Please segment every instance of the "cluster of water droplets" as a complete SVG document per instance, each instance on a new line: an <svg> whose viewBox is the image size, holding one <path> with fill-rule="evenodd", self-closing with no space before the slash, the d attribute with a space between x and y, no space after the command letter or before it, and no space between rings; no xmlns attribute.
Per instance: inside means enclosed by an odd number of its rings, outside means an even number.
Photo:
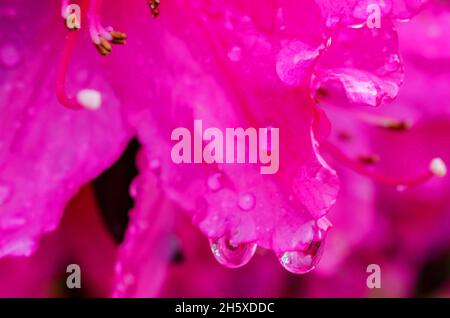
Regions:
<svg viewBox="0 0 450 318"><path fill-rule="evenodd" d="M312 233L310 242L303 245L306 247L290 251L279 252L276 255L280 263L287 271L297 274L305 274L315 269L323 253L324 242L326 235L326 231L329 225L327 221L319 220L310 222ZM229 268L238 268L246 265L252 259L256 252L258 246L255 242L239 243L235 243L229 233L218 238L209 240L211 250L216 260L221 264ZM238 208L244 212L252 211L256 205L256 198L253 193L249 192L241 194L237 201ZM221 172L210 175L207 181L207 185L210 190L215 192L220 190L223 186L223 176ZM300 241L306 238L299 238Z"/></svg>
<svg viewBox="0 0 450 318"><path fill-rule="evenodd" d="M257 244L252 242L248 243L234 244L231 240L229 235L225 235L218 239L210 240L210 245L213 255L219 263L229 268L238 268L244 266L252 259L256 252L257 248ZM323 232L321 238L315 238L305 249L299 250L282 252L277 254L280 264L288 271L295 274L305 274L315 269L323 253L324 240L325 238Z"/></svg>

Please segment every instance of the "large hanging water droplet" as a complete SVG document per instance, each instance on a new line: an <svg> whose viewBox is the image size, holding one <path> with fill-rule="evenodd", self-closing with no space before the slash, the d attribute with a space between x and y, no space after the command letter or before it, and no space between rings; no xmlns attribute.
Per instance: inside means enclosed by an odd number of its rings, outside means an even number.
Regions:
<svg viewBox="0 0 450 318"><path fill-rule="evenodd" d="M249 243L239 244L237 247L230 242L229 235L226 235L216 240L210 240L210 246L214 256L219 263L227 267L232 268L237 268L241 267L245 265L249 262L256 252L257 244L253 243Z"/></svg>
<svg viewBox="0 0 450 318"><path fill-rule="evenodd" d="M253 194L249 193L242 195L239 199L238 204L239 208L243 210L244 211L248 211L252 210L255 206L255 197Z"/></svg>
<svg viewBox="0 0 450 318"><path fill-rule="evenodd" d="M292 273L297 274L304 274L309 272L315 269L323 253L323 241L313 241L306 250L300 251L289 251L282 253L278 255L281 265L287 270Z"/></svg>

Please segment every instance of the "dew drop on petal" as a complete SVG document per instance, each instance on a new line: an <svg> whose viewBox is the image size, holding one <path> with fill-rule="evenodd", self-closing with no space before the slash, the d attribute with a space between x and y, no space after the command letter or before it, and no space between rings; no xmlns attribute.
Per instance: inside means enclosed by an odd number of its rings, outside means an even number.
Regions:
<svg viewBox="0 0 450 318"><path fill-rule="evenodd" d="M237 246L234 245L230 242L229 235L226 235L216 240L210 240L210 246L214 256L219 263L227 267L232 268L237 268L241 267L245 265L249 262L256 252L257 244L253 243L244 243Z"/></svg>
<svg viewBox="0 0 450 318"><path fill-rule="evenodd" d="M130 185L129 190L129 195L132 197L130 198L136 199L138 193L138 189L139 185L138 180L133 180Z"/></svg>
<svg viewBox="0 0 450 318"><path fill-rule="evenodd" d="M212 191L218 191L222 186L221 177L222 179L222 174L220 173L216 173L212 175L207 179L207 184L208 188Z"/></svg>
<svg viewBox="0 0 450 318"><path fill-rule="evenodd" d="M21 59L20 53L19 52L17 48L12 44L8 43L1 45L0 52L0 62L6 67L7 67L11 68L16 66L20 63Z"/></svg>
<svg viewBox="0 0 450 318"><path fill-rule="evenodd" d="M150 161L149 164L150 169L154 172L152 173L159 174L161 171L161 164L159 160L158 159L154 159Z"/></svg>
<svg viewBox="0 0 450 318"><path fill-rule="evenodd" d="M348 26L349 28L356 29L360 29L364 27L365 27L366 23L364 22L360 23L356 23Z"/></svg>
<svg viewBox="0 0 450 318"><path fill-rule="evenodd" d="M339 24L339 18L337 17L331 16L327 18L325 23L326 23L327 28L333 28L338 22Z"/></svg>
<svg viewBox="0 0 450 318"><path fill-rule="evenodd" d="M239 198L238 204L239 208L245 211L248 211L252 210L255 206L255 197L254 195L250 193L246 193Z"/></svg>
<svg viewBox="0 0 450 318"><path fill-rule="evenodd" d="M400 185L396 186L397 193L398 192L405 192L407 190L407 186L403 185Z"/></svg>
<svg viewBox="0 0 450 318"><path fill-rule="evenodd" d="M237 62L241 60L242 49L240 47L236 46L234 46L228 53L228 58L233 62Z"/></svg>
<svg viewBox="0 0 450 318"><path fill-rule="evenodd" d="M385 64L385 68L387 72L394 72L398 70L401 66L401 62L400 58L398 54L391 54L388 59L387 63Z"/></svg>

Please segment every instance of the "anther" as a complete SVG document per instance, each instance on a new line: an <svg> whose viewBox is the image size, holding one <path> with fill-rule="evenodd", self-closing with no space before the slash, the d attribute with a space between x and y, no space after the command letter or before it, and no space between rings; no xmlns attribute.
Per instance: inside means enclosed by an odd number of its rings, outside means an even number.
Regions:
<svg viewBox="0 0 450 318"><path fill-rule="evenodd" d="M117 31L112 30L107 33L107 38L101 35L96 34L93 38L93 42L98 51L101 55L105 56L109 55L112 51L112 44L122 45L126 43L127 38L127 34Z"/></svg>
<svg viewBox="0 0 450 318"><path fill-rule="evenodd" d="M405 121L394 120L388 119L390 120L386 120L382 121L382 127L386 128L386 129L394 131L401 132L405 131L411 128L412 125L409 123Z"/></svg>
<svg viewBox="0 0 450 318"><path fill-rule="evenodd" d="M96 45L95 46L101 55L105 56L111 53L112 49L111 43L102 37L99 37L99 42L94 44Z"/></svg>
<svg viewBox="0 0 450 318"><path fill-rule="evenodd" d="M386 117L382 117L372 114L360 111L356 113L357 118L358 118L364 122L381 128L390 130L396 132L403 132L408 130L412 127L412 123L409 121Z"/></svg>
<svg viewBox="0 0 450 318"><path fill-rule="evenodd" d="M396 186L407 187L416 186L422 184L435 176L441 177L445 176L447 171L446 166L442 159L438 158L433 159L430 163L429 170L414 177L405 179L383 174L383 173L367 169L365 165L358 161L353 160L337 147L329 142L320 142L320 149L327 152L336 159L341 162L354 171L371 179L386 184Z"/></svg>
<svg viewBox="0 0 450 318"><path fill-rule="evenodd" d="M362 164L369 165L373 165L379 162L380 159L379 156L375 155L360 155L359 154L358 159Z"/></svg>
<svg viewBox="0 0 450 318"><path fill-rule="evenodd" d="M160 4L160 0L147 0L149 6L153 17L157 17L159 14L160 13L159 8Z"/></svg>
<svg viewBox="0 0 450 318"><path fill-rule="evenodd" d="M352 140L352 135L349 133L345 131L340 131L342 132L339 132L337 136L339 140L344 142L348 142Z"/></svg>
<svg viewBox="0 0 450 318"><path fill-rule="evenodd" d="M112 43L114 44L118 44L122 45L126 43L127 35L124 33L116 31L111 31L110 34L112 37Z"/></svg>

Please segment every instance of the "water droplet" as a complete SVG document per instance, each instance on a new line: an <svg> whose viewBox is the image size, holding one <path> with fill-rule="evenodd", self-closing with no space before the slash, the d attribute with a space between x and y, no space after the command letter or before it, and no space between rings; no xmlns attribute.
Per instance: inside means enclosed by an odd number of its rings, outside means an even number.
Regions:
<svg viewBox="0 0 450 318"><path fill-rule="evenodd" d="M278 255L281 265L288 271L295 274L304 274L309 272L315 269L317 264L320 260L323 253L323 241L313 241L306 250L300 251L290 251L282 253Z"/></svg>
<svg viewBox="0 0 450 318"><path fill-rule="evenodd" d="M217 191L222 187L222 183L221 178L222 180L222 174L220 173L215 173L208 178L207 183L208 188L213 191Z"/></svg>
<svg viewBox="0 0 450 318"><path fill-rule="evenodd" d="M5 43L0 49L0 60L3 65L7 67L11 67L11 68L16 66L20 63L21 59L20 53L19 53L18 49L14 45L10 43Z"/></svg>
<svg viewBox="0 0 450 318"><path fill-rule="evenodd" d="M360 23L356 23L348 26L349 28L356 29L360 29L364 27L365 27L366 23L364 22Z"/></svg>
<svg viewBox="0 0 450 318"><path fill-rule="evenodd" d="M241 267L245 265L249 262L256 252L257 244L253 243L246 243L235 246L230 242L229 235L226 235L216 240L210 240L210 246L214 256L219 263L227 267L232 268L236 268Z"/></svg>
<svg viewBox="0 0 450 318"><path fill-rule="evenodd" d="M288 271L295 274L305 274L315 269L323 254L323 248L327 232L332 225L330 221L325 216L315 221L314 220L306 224L307 228L299 233L302 243L303 247L297 248L291 251L286 251L276 254L282 266ZM309 227L310 231L306 231Z"/></svg>
<svg viewBox="0 0 450 318"><path fill-rule="evenodd" d="M150 169L154 172L153 173L157 175L161 173L161 163L158 159L154 159L150 161L149 164Z"/></svg>
<svg viewBox="0 0 450 318"><path fill-rule="evenodd" d="M129 188L129 193L131 197L131 198L136 199L138 192L139 183L136 179L132 181Z"/></svg>
<svg viewBox="0 0 450 318"><path fill-rule="evenodd" d="M12 192L10 187L6 185L0 185L0 206L5 204L7 201L11 196L11 192Z"/></svg>
<svg viewBox="0 0 450 318"><path fill-rule="evenodd" d="M388 59L387 63L386 63L385 67L388 72L393 72L398 70L401 66L401 62L400 58L398 54L391 54Z"/></svg>
<svg viewBox="0 0 450 318"><path fill-rule="evenodd" d="M326 19L326 24L327 28L333 28L338 22L339 24L339 18L337 17L331 16Z"/></svg>
<svg viewBox="0 0 450 318"><path fill-rule="evenodd" d="M298 41L293 41L285 44L279 53L276 65L276 71L280 79L285 83L291 86L295 86L299 85L310 76L310 70L319 54L319 48L310 46L311 45Z"/></svg>
<svg viewBox="0 0 450 318"><path fill-rule="evenodd" d="M126 286L130 286L130 285L134 284L135 280L134 276L131 274L129 273L124 276L123 281Z"/></svg>
<svg viewBox="0 0 450 318"><path fill-rule="evenodd" d="M396 190L401 193L401 192L405 192L407 190L407 186L403 185L398 185L397 187L396 185Z"/></svg>
<svg viewBox="0 0 450 318"><path fill-rule="evenodd" d="M229 59L234 62L237 62L241 60L242 50L240 47L236 46L235 46L229 51L228 55Z"/></svg>
<svg viewBox="0 0 450 318"><path fill-rule="evenodd" d="M238 205L241 209L245 211L249 211L253 209L255 205L255 197L253 194L249 193L242 195L239 199Z"/></svg>

